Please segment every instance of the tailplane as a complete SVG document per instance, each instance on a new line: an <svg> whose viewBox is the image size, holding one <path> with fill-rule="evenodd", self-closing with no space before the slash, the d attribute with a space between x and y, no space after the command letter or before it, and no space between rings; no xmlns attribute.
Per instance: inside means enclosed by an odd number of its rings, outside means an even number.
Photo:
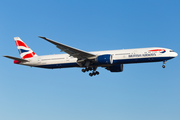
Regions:
<svg viewBox="0 0 180 120"><path fill-rule="evenodd" d="M19 37L14 37L15 42L19 52L22 59L31 58L37 56L35 53L35 52L32 51Z"/></svg>

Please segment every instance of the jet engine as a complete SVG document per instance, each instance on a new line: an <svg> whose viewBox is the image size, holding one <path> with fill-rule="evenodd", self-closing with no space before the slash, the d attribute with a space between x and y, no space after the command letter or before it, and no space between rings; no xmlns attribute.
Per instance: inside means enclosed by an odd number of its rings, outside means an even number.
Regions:
<svg viewBox="0 0 180 120"><path fill-rule="evenodd" d="M112 72L122 72L123 70L123 64L119 64L117 65L106 67L106 69Z"/></svg>
<svg viewBox="0 0 180 120"><path fill-rule="evenodd" d="M104 55L101 55L96 58L95 61L101 64L112 64L113 62L113 60L112 55L108 54Z"/></svg>

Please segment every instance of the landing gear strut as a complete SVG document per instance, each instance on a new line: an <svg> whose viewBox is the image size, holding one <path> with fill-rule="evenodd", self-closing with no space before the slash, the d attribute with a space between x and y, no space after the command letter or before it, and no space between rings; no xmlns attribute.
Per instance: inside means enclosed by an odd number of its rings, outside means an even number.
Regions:
<svg viewBox="0 0 180 120"><path fill-rule="evenodd" d="M166 62L169 62L166 60L164 61L163 62L162 68L166 68L165 67Z"/></svg>

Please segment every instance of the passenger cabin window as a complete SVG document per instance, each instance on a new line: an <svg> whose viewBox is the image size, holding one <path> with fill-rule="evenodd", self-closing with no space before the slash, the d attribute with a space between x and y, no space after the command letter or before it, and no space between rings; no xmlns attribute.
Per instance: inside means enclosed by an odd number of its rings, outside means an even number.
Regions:
<svg viewBox="0 0 180 120"><path fill-rule="evenodd" d="M131 53L120 53L118 54L114 54L117 55L129 55Z"/></svg>

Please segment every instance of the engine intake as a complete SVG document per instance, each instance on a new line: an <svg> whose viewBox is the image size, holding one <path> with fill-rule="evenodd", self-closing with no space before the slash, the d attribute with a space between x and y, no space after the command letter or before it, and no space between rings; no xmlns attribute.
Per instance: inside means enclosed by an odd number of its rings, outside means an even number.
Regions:
<svg viewBox="0 0 180 120"><path fill-rule="evenodd" d="M112 55L108 54L106 55L101 55L96 58L95 61L102 64L112 64L113 62L113 60Z"/></svg>

